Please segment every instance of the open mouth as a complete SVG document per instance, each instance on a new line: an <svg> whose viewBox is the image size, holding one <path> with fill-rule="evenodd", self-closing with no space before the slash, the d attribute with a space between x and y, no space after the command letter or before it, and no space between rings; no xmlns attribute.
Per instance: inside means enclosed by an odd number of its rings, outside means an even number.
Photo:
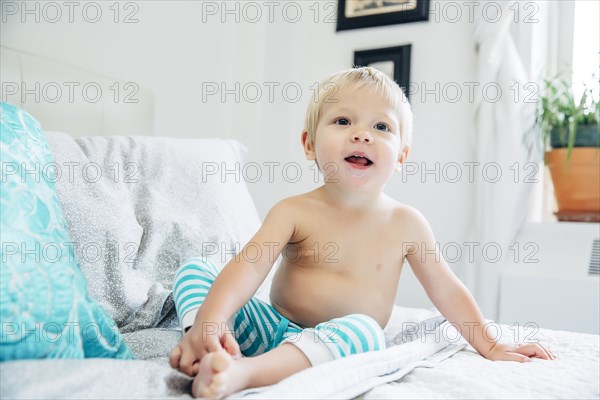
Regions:
<svg viewBox="0 0 600 400"><path fill-rule="evenodd" d="M361 155L355 154L345 158L345 161L351 164L356 167L363 168L365 168L373 164L373 160L372 162L368 157Z"/></svg>

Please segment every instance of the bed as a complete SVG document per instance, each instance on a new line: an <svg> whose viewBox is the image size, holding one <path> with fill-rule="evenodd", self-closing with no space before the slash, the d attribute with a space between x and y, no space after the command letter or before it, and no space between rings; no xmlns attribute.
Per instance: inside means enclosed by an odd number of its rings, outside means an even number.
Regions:
<svg viewBox="0 0 600 400"><path fill-rule="evenodd" d="M190 398L191 378L169 368L167 356L180 337L170 290L174 273L180 262L202 253L220 266L231 256L227 251L243 244L253 235L260 222L245 182L223 181L206 166L230 169L243 162L247 149L237 141L225 139L180 139L148 136L152 131L153 100L151 90L139 87L140 102L133 105L83 105L78 109L68 102L47 104L20 102L18 96L2 97L28 111L41 121L56 163L60 166L70 163L79 166L98 165L102 174L98 180L91 180L76 169L73 178L56 181L56 189L90 294L113 318L136 360L119 360L107 358L18 360L0 363L0 398ZM233 398L577 398L600 398L600 336L519 326L497 325L498 337L507 342L540 341L558 357L553 362L536 359L529 363L491 362L478 355L434 309L415 309L397 306L385 331L388 348L384 351L357 355L303 371L273 386L236 393ZM12 49L2 48L2 82L31 82L47 80L92 81L108 86L117 81ZM108 257L92 257L85 251L91 243ZM258 296L267 300L271 274L258 291ZM122 174L115 179L115 165ZM91 126L89 121L105 121Z"/></svg>

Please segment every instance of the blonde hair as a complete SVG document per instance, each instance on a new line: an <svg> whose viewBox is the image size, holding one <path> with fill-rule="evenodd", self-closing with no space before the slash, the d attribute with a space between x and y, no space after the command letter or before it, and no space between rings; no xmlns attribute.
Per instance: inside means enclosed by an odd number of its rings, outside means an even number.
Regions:
<svg viewBox="0 0 600 400"><path fill-rule="evenodd" d="M356 88L369 87L382 94L385 98L397 110L400 127L401 149L412 142L412 133L413 117L410 105L404 93L397 83L382 72L372 67L357 67L336 73L320 83L309 105L306 113L304 130L308 132L307 137L307 141L315 144L317 126L322 115L323 105L326 102L335 101L335 94L346 87L351 86Z"/></svg>

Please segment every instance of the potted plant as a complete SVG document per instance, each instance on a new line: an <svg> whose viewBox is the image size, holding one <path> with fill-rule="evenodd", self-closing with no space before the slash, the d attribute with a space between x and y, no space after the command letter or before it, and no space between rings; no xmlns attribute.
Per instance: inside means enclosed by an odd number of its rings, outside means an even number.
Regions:
<svg viewBox="0 0 600 400"><path fill-rule="evenodd" d="M542 144L546 150L544 160L550 171L558 205L557 218L562 221L600 222L600 102L595 101L589 88L585 89L581 98L577 102L569 84L562 79L545 80L539 103L536 121L537 131L541 133Z"/></svg>

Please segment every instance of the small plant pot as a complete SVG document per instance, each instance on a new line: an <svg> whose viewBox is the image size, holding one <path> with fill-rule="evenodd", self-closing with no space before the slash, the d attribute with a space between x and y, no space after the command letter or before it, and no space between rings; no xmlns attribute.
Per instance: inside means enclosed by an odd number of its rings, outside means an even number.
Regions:
<svg viewBox="0 0 600 400"><path fill-rule="evenodd" d="M558 205L558 210L555 214L560 221L600 222L600 147L581 147L572 149L570 160L567 162L567 148L554 149L546 152L545 157L546 165L549 167L554 187L555 194Z"/></svg>

